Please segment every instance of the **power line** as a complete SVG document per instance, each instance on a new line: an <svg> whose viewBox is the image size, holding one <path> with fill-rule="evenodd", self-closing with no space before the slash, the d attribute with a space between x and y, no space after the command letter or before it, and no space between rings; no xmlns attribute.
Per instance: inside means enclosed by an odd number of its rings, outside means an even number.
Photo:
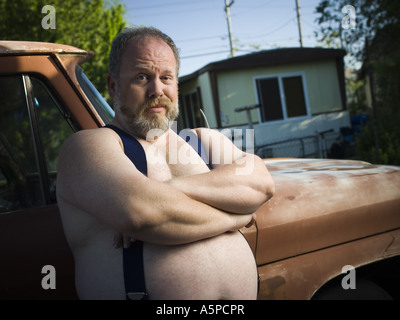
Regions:
<svg viewBox="0 0 400 320"><path fill-rule="evenodd" d="M188 55L195 54L199 54L199 52L204 52L202 53L209 51L214 50L212 51L223 50L227 50L226 47L226 45L214 45L204 48L206 47L203 47L188 51L184 51L184 53Z"/></svg>
<svg viewBox="0 0 400 320"><path fill-rule="evenodd" d="M181 59L187 59L213 55L225 53L229 53L231 51L229 50L222 50L220 51L198 54L183 56L182 55ZM242 48L236 48L235 51L240 52L248 53L252 53L261 51L266 50L272 50L270 49L275 47L273 46L268 46L270 47L266 47L256 50ZM282 39L282 38L271 40L269 41L272 42L278 42L274 45L279 45L279 42L284 42L291 41L295 40L295 37L289 37ZM305 38L310 39L314 37L313 35L307 35L302 37ZM244 47L246 46L245 44Z"/></svg>
<svg viewBox="0 0 400 320"><path fill-rule="evenodd" d="M290 19L286 21L276 28L272 30L271 30L267 33L261 34L257 36L249 36L245 38L259 38L267 36L272 34L282 29L288 25L292 22L294 22L295 18L291 17Z"/></svg>
<svg viewBox="0 0 400 320"><path fill-rule="evenodd" d="M154 10L155 8L166 7L172 7L177 5L181 6L182 4L185 5L192 5L195 3L191 1L190 2L186 1L176 1L178 2L160 4L156 5L152 5L137 7L132 7L127 9L127 11L140 10L147 10L149 9ZM210 2L216 3L212 0L208 1L204 0L202 0L201 3L207 2L212 3Z"/></svg>
<svg viewBox="0 0 400 320"><path fill-rule="evenodd" d="M180 57L180 59L187 59L199 57L213 55L217 54L226 53L230 52L230 50L225 50L221 51L207 53L199 54L187 56Z"/></svg>
<svg viewBox="0 0 400 320"><path fill-rule="evenodd" d="M138 13L138 14L141 17L157 16L164 15L162 16L169 15L184 13L193 13L193 9L184 9L186 10L172 11L165 11L159 12L161 11L155 12L153 12L145 14ZM215 7L207 7L203 8L197 8L194 10L199 11L208 11L211 9L215 9ZM135 15L134 13L133 15Z"/></svg>
<svg viewBox="0 0 400 320"><path fill-rule="evenodd" d="M205 37L197 38L185 39L181 40L177 40L175 41L181 43L184 42L189 42L198 41L214 39L221 39L226 38L226 35L217 35L215 36Z"/></svg>

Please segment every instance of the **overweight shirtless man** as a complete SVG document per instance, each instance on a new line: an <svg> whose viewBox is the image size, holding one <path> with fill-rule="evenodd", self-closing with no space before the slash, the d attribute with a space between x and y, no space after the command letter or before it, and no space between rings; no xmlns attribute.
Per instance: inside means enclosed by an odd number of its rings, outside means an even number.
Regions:
<svg viewBox="0 0 400 320"><path fill-rule="evenodd" d="M57 195L64 229L75 259L77 293L81 299L124 299L128 298L173 299L255 299L257 295L257 271L254 257L248 243L238 230L255 222L254 212L274 193L274 183L263 162L257 156L240 151L224 136L217 131L203 128L191 130L200 139L212 169L201 159L199 153L169 127L178 114L178 83L179 57L177 49L170 38L155 28L140 27L126 29L114 40L110 55L110 73L107 78L109 93L114 101L115 116L110 127L80 131L71 136L64 145L60 154L57 184ZM144 283L143 291L126 292L124 274L124 250L128 250L139 243L138 268L125 270L125 274ZM136 140L135 154L130 158L125 154L129 141ZM134 164L142 155L148 168L145 174ZM118 246L120 239L124 239L126 249Z"/></svg>

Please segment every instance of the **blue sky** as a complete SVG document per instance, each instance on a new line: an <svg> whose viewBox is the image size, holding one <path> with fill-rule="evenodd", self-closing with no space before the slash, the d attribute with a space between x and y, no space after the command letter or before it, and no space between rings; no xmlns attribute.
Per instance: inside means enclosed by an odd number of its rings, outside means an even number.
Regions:
<svg viewBox="0 0 400 320"><path fill-rule="evenodd" d="M134 0L123 0L127 10L125 18L130 26L139 25L153 26L160 29L171 37L176 43L180 51L182 61L180 76L188 74L202 67L211 62L228 58L230 53L227 23L225 9L225 0L148 0L144 1ZM235 53L236 56L248 53L260 49L271 49L279 47L299 47L299 35L295 0L235 0L230 9L231 13L232 33L235 40L234 46L240 50ZM300 7L303 42L304 47L314 47L317 43L314 32L318 30L318 25L315 21L317 16L314 11L320 0L298 0Z"/></svg>

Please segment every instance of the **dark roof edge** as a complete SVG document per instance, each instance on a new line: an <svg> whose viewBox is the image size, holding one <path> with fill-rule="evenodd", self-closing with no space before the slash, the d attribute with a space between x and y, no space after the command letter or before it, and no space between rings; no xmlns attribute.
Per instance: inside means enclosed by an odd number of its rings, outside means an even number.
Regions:
<svg viewBox="0 0 400 320"><path fill-rule="evenodd" d="M313 48L279 48L281 49L266 50L230 58L210 63L198 70L192 73L179 78L180 83L189 81L196 78L204 73L212 71L233 70L256 67L262 67L282 64L322 60L334 58L342 58L347 54L345 50L339 49Z"/></svg>

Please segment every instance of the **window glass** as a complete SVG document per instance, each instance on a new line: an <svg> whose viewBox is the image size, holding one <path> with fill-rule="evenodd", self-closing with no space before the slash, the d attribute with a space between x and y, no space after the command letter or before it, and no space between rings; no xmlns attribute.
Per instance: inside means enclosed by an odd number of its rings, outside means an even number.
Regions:
<svg viewBox="0 0 400 320"><path fill-rule="evenodd" d="M278 78L269 78L267 79L258 80L258 88L259 98L261 102L261 109L262 121L270 121L279 120L283 119L282 105L279 86Z"/></svg>
<svg viewBox="0 0 400 320"><path fill-rule="evenodd" d="M201 102L201 95L200 88L196 88L198 89L194 92L189 94L184 95L183 100L183 105L181 108L182 114L186 128L191 128L202 127L206 124L201 113L200 109L202 109Z"/></svg>
<svg viewBox="0 0 400 320"><path fill-rule="evenodd" d="M9 189L7 178L4 172L3 173L3 168L0 167L0 213L8 211L12 208L13 204L13 203L9 201L8 189ZM0 156L1 158L1 153Z"/></svg>
<svg viewBox="0 0 400 320"><path fill-rule="evenodd" d="M34 108L39 129L40 139L48 172L48 181L50 190L50 198L52 202L56 202L55 191L56 179L57 161L61 146L68 136L70 136L73 132L71 127L63 115L61 106L56 101L44 84L37 79L31 78L33 99Z"/></svg>
<svg viewBox="0 0 400 320"><path fill-rule="evenodd" d="M306 101L304 92L303 79L302 75L294 76L283 76L279 76L261 79L256 80L258 99L261 105L260 111L262 120L263 122L281 120L298 117L306 116L307 112Z"/></svg>
<svg viewBox="0 0 400 320"><path fill-rule="evenodd" d="M85 93L87 97L95 108L97 112L106 124L110 122L115 117L115 113L104 98L98 91L90 81L84 73L83 69L79 65L76 68L76 75L79 83L81 87Z"/></svg>
<svg viewBox="0 0 400 320"><path fill-rule="evenodd" d="M303 85L301 76L297 76L293 77L289 77L283 78L283 82L287 114L288 118L302 116L307 115L304 93Z"/></svg>
<svg viewBox="0 0 400 320"><path fill-rule="evenodd" d="M183 108L185 116L185 123L187 128L194 128L194 121L191 110L191 102L190 95L188 94L184 96L184 108Z"/></svg>
<svg viewBox="0 0 400 320"><path fill-rule="evenodd" d="M195 127L203 127L204 125L203 119L201 114L200 112L200 108L201 108L199 100L200 100L200 97L198 92L196 92L191 94L192 106L192 116L194 119L195 123Z"/></svg>
<svg viewBox="0 0 400 320"><path fill-rule="evenodd" d="M30 121L22 76L0 76L0 166L1 170L0 179L0 212L23 209L44 204L44 200L42 187L32 135L32 130Z"/></svg>

